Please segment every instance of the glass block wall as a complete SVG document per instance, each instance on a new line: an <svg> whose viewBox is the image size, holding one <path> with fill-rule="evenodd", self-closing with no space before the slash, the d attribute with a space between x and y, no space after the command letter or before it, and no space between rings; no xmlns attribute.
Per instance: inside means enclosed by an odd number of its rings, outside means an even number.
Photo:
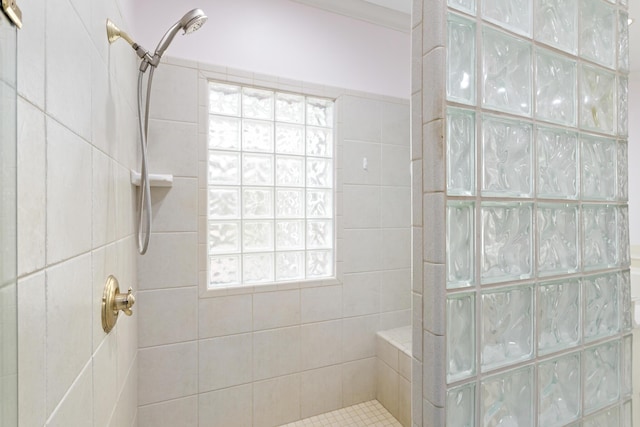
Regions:
<svg viewBox="0 0 640 427"><path fill-rule="evenodd" d="M424 177L420 190L414 189L414 251L422 250L422 272L414 265L414 326L423 345L414 351L414 380L422 383L421 389L414 388L414 422L427 426L555 426L572 425L595 426L605 419L608 425L631 426L631 320L627 186L627 107L628 29L627 0L427 0L415 6L413 25L414 56L412 170ZM422 325L415 325L418 312Z"/></svg>
<svg viewBox="0 0 640 427"><path fill-rule="evenodd" d="M214 82L209 82L208 195L207 233L209 269L208 287L212 288L321 278L333 276L334 222L333 195L333 146L334 102L327 99L308 97L302 95Z"/></svg>

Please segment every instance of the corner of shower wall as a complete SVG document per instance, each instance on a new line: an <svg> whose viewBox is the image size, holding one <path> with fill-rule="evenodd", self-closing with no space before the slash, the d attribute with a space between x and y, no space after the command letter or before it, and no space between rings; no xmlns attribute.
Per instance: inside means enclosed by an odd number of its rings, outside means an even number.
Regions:
<svg viewBox="0 0 640 427"><path fill-rule="evenodd" d="M606 418L630 427L631 314L630 310L627 166L628 19L626 1L602 0L573 0L562 6L553 1L414 0L412 36L412 71L413 333L413 426L497 425L510 417L520 425L562 425L582 420L590 427ZM505 391L518 388L517 396Z"/></svg>

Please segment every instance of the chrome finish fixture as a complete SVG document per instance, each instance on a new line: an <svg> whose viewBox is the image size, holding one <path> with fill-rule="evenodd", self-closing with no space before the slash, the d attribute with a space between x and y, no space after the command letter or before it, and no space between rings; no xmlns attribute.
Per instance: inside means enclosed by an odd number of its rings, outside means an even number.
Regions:
<svg viewBox="0 0 640 427"><path fill-rule="evenodd" d="M106 23L108 42L112 43L120 38L128 42L142 60L139 67L138 86L138 119L141 149L140 190L138 215L138 249L140 254L144 255L148 247L152 221L149 176L147 165L147 141L151 87L154 69L158 66L164 52L180 29L186 34L196 31L206 22L207 17L201 9L194 9L188 12L165 33L152 55L145 49L130 38L125 32L120 30L109 18ZM151 64L147 82L146 95L143 95L143 76ZM146 98L146 103L143 108L143 98Z"/></svg>
<svg viewBox="0 0 640 427"><path fill-rule="evenodd" d="M118 280L111 274L107 279L103 293L102 302L102 322L103 330L108 334L116 324L120 309L128 316L132 316L132 312L131 308L135 302L135 298L132 294L132 288L129 288L126 294L120 293L120 290Z"/></svg>
<svg viewBox="0 0 640 427"><path fill-rule="evenodd" d="M15 0L2 0L2 7L5 13L9 18L19 29L22 28L22 14L21 10L17 5Z"/></svg>

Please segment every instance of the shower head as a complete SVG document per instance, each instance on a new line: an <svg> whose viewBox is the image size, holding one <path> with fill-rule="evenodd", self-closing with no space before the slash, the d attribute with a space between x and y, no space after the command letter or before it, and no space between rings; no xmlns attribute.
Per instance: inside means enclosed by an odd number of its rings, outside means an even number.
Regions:
<svg viewBox="0 0 640 427"><path fill-rule="evenodd" d="M120 38L124 39L126 41L133 46L134 42L127 33L119 29L111 20L107 18L106 22L106 26L109 44L113 43Z"/></svg>
<svg viewBox="0 0 640 427"><path fill-rule="evenodd" d="M183 29L185 35L197 30L206 22L207 17L201 9L193 9L185 14L184 16L167 31L159 43L154 54L154 60L158 61L168 47L179 30Z"/></svg>

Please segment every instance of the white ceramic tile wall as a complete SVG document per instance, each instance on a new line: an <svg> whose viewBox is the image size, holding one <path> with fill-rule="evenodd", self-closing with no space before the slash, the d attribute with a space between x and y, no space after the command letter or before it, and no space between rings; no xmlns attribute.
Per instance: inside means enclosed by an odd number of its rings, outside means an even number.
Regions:
<svg viewBox="0 0 640 427"><path fill-rule="evenodd" d="M20 5L25 17L23 30L18 31L18 216L19 394L19 426L131 426L137 421L137 306L133 318L121 318L115 329L108 335L102 331L99 311L104 281L109 274L115 274L123 287L133 286L137 291L134 228L134 190L129 182L129 169L135 167L137 134L135 124L135 104L136 56L125 43L108 46L104 26L107 16L126 28L121 12L121 1L25 0Z"/></svg>
<svg viewBox="0 0 640 427"><path fill-rule="evenodd" d="M193 394L197 394L197 423L184 425L265 426L278 425L375 398L375 333L381 328L410 324L410 205L409 110L408 101L293 82L169 58L156 70L153 105L174 102L177 88L187 88L176 106L154 106L150 131L160 142L152 150L151 173L171 173L177 177L172 188L154 193L154 224L149 253L139 259L140 301L140 338L139 425L163 425L153 410L185 412L185 420L192 420ZM337 280L325 280L312 285L287 284L230 290L206 291L206 270L206 186L207 78L308 93L337 98L336 190ZM178 362L177 346L182 346L192 360L180 362L181 374L162 375L163 370L174 370L169 361ZM180 306L180 328L162 320L162 313L173 304Z"/></svg>

